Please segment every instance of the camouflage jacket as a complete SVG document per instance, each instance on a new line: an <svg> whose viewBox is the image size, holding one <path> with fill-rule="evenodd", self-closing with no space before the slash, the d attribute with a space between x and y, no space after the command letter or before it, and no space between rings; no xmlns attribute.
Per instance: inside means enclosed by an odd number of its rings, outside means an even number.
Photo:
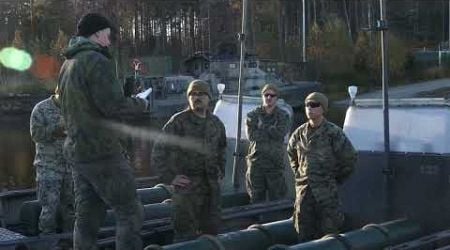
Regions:
<svg viewBox="0 0 450 250"><path fill-rule="evenodd" d="M162 135L154 146L152 156L151 166L159 171L161 181L166 184L170 184L176 175L186 175L192 180L192 191L208 189L208 180L217 180L219 176L224 176L226 142L225 127L218 117L208 112L207 118L201 118L194 114L189 108L172 116L168 122L164 125Z"/></svg>
<svg viewBox="0 0 450 250"><path fill-rule="evenodd" d="M119 142L119 133L111 128L111 123L126 115L141 113L145 110L145 103L137 98L125 97L122 86L116 77L114 62L107 50L83 37L75 37L70 40L68 48L65 53L66 59L60 71L58 88L61 92L61 107L67 129L68 137L65 143L64 152L67 157L74 161L88 161L102 159L115 154L119 154L123 151Z"/></svg>
<svg viewBox="0 0 450 250"><path fill-rule="evenodd" d="M35 149L36 152L34 162L35 167L43 167L58 170L64 170L65 166L65 161L62 150L65 138L54 134L56 130L61 129L64 125L60 110L57 104L54 100L54 96L52 96L35 105L32 111L30 121L30 132L32 140L34 141L36 146Z"/></svg>
<svg viewBox="0 0 450 250"><path fill-rule="evenodd" d="M252 161L257 161L262 158L277 159L282 163L284 152L285 152L284 139L290 128L290 119L287 113L278 107L275 107L273 114L268 114L264 111L262 106L253 110L247 114L246 125L246 130L250 143L249 145L247 158Z"/></svg>
<svg viewBox="0 0 450 250"><path fill-rule="evenodd" d="M330 122L325 120L318 128L314 130L306 123L297 128L290 137L287 150L290 164L294 172L297 188L303 189L309 185L317 201L322 201L327 200L332 196L336 195L337 189L337 184L343 182L353 171L357 158L357 153L349 140L345 135L341 128Z"/></svg>

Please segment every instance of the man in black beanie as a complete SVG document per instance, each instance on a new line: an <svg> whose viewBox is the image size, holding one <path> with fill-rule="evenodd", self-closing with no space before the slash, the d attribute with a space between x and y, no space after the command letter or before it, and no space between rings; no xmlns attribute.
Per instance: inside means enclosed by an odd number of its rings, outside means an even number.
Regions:
<svg viewBox="0 0 450 250"><path fill-rule="evenodd" d="M113 26L108 19L101 15L96 13L89 13L82 17L77 26L77 36L82 36L87 38L98 31L108 28L113 28Z"/></svg>
<svg viewBox="0 0 450 250"><path fill-rule="evenodd" d="M136 194L136 187L132 169L122 153L118 132L113 130L111 124L125 114L140 114L146 109L147 101L139 98L125 97L121 85L116 77L113 58L106 48L111 44L110 35L113 28L108 19L98 14L91 13L82 17L78 25L77 36L71 39L65 53L66 59L60 71L58 87L60 89L61 109L67 129L67 136L64 147L64 154L73 164L73 175L75 192L76 214L76 219L74 227L74 250L95 249L98 231L104 220L107 207L113 208L116 219L116 249L142 249L142 243L139 233L141 227L143 215L142 205Z"/></svg>

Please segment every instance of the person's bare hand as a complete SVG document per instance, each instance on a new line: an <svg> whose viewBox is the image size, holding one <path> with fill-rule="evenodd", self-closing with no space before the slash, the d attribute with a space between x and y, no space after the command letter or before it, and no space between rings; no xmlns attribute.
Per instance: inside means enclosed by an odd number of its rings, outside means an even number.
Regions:
<svg viewBox="0 0 450 250"><path fill-rule="evenodd" d="M191 182L190 180L187 176L183 175L176 175L171 184L176 187L187 188L190 186Z"/></svg>

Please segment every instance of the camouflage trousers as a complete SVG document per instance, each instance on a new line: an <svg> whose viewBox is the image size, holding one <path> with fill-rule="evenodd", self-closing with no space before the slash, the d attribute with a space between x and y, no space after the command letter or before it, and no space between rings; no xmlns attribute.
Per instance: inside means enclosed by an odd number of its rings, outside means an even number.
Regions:
<svg viewBox="0 0 450 250"><path fill-rule="evenodd" d="M295 228L299 236L300 242L308 241L320 238L328 234L338 234L344 222L344 215L340 209L340 205L338 200L327 202L327 204L319 204L314 197L310 188L297 188L297 192L293 216Z"/></svg>
<svg viewBox="0 0 450 250"><path fill-rule="evenodd" d="M69 166L64 169L62 165L62 170L56 170L51 168L47 168L43 166L36 166L37 197L42 208L39 218L39 228L42 234L53 234L60 230L64 232L72 231L74 219L74 200L73 189L72 172Z"/></svg>
<svg viewBox="0 0 450 250"><path fill-rule="evenodd" d="M174 238L174 242L177 242L194 239L202 234L216 235L221 221L221 196L219 187L212 188L212 192L207 194L197 193L180 193L176 189L172 197L173 207L173 211L172 215L175 235Z"/></svg>
<svg viewBox="0 0 450 250"><path fill-rule="evenodd" d="M271 201L282 199L285 197L287 190L286 182L283 174L283 170L278 168L274 169L262 168L249 160L247 160L247 164L248 168L246 174L246 188L249 195L252 203L265 202L266 200L266 194L268 195L268 199Z"/></svg>
<svg viewBox="0 0 450 250"><path fill-rule="evenodd" d="M135 182L132 169L123 156L119 155L107 159L84 163L75 163L73 171L75 192L76 212L76 217L74 231L74 250L87 250L96 249L97 233L105 218L107 207L111 208L115 214L116 222L116 236L115 249L142 249L142 241L140 237L140 229L142 225L143 213L143 207L137 195Z"/></svg>

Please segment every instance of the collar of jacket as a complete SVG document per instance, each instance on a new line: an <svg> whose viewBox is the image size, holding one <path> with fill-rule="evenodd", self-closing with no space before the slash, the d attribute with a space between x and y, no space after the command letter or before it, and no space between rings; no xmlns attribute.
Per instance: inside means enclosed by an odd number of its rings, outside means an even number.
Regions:
<svg viewBox="0 0 450 250"><path fill-rule="evenodd" d="M96 51L102 54L109 59L113 58L111 54L108 49L109 48L103 47L93 42L87 38L81 36L77 36L70 39L69 44L67 48L64 52L64 56L69 59L73 57L78 53L83 51L90 50Z"/></svg>

